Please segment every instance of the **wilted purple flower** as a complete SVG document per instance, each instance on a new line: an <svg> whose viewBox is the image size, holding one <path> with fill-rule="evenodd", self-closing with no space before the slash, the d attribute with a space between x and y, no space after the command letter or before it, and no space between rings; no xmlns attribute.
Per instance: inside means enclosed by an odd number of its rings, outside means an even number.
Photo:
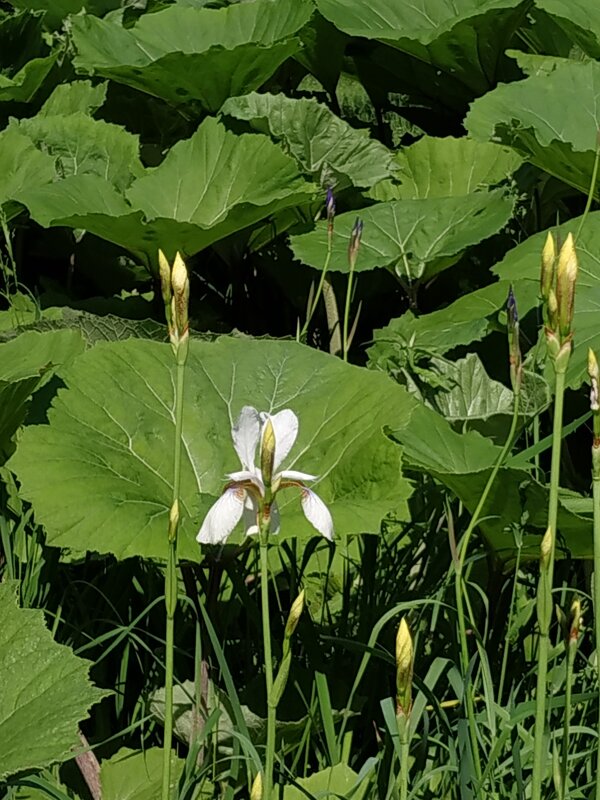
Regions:
<svg viewBox="0 0 600 800"><path fill-rule="evenodd" d="M326 195L326 213L328 222L332 224L335 214L335 198L332 189L328 187Z"/></svg>

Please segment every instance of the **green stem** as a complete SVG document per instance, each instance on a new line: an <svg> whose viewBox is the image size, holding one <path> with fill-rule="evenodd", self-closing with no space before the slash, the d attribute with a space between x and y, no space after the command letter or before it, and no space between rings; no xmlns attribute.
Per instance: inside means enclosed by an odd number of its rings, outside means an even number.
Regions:
<svg viewBox="0 0 600 800"><path fill-rule="evenodd" d="M180 489L183 415L183 399L187 342L184 347L180 347L176 355L175 420L174 460L172 510L169 521L167 563L165 577L166 637L165 670L165 718L163 747L162 800L169 800L171 777L171 757L173 726L173 687L174 665L174 620L177 601L177 544L178 508Z"/></svg>
<svg viewBox="0 0 600 800"><path fill-rule="evenodd" d="M562 786L561 795L561 799L564 800L567 796L568 774L568 760L570 729L573 668L577 645L577 641L571 641L569 640L567 644L567 650L565 696L565 706L563 724L562 753L561 764L561 782Z"/></svg>
<svg viewBox="0 0 600 800"><path fill-rule="evenodd" d="M264 777L263 786L263 800L271 800L273 781L273 775L275 740L276 708L270 704L273 685L273 665L272 660L268 584L268 532L261 529L260 537L261 600L262 610L262 619L267 709L267 734Z"/></svg>
<svg viewBox="0 0 600 800"><path fill-rule="evenodd" d="M600 606L600 472L594 469L593 482L593 502L594 518L593 525L594 557L593 588L596 655L596 668L598 699L598 710L600 719ZM595 799L600 800L600 734L596 744L597 751L596 788Z"/></svg>
<svg viewBox="0 0 600 800"><path fill-rule="evenodd" d="M343 333L342 352L343 360L347 362L349 349L348 334L350 310L352 294L354 271L354 265L351 260L348 279L343 322Z"/></svg>
<svg viewBox="0 0 600 800"><path fill-rule="evenodd" d="M298 341L303 341L307 333L309 325L314 314L322 293L332 253L332 236L329 234L328 239L327 252L316 294L312 303L304 325L298 337Z"/></svg>
<svg viewBox="0 0 600 800"><path fill-rule="evenodd" d="M600 139L597 143L595 157L594 165L584 212L582 216L576 233L575 240L577 242L591 208L594 194L594 189L596 185L600 158Z"/></svg>
<svg viewBox="0 0 600 800"><path fill-rule="evenodd" d="M503 695L508 659L511 632L516 599L516 595L522 548L522 538L519 533L519 539L517 543L517 555L510 603L509 614L505 637L502 662L497 699L498 704L501 705Z"/></svg>
<svg viewBox="0 0 600 800"><path fill-rule="evenodd" d="M552 533L552 544L547 569L542 568L540 584L538 591L538 613L539 637L536 700L536 709L531 800L541 800L542 781L545 763L544 750L546 715L546 698L549 643L552 603L552 593L558 509L558 498L562 433L563 408L565 385L566 362L555 377L555 398L548 515L548 527Z"/></svg>
<svg viewBox="0 0 600 800"><path fill-rule="evenodd" d="M400 773L398 779L398 788L399 800L407 800L408 796L409 760L410 743L409 720L405 718L400 721L397 716L398 726L398 730L400 742Z"/></svg>
<svg viewBox="0 0 600 800"><path fill-rule="evenodd" d="M463 675L466 680L469 664L469 658L463 598L463 593L465 589L463 581L463 571L471 537L479 521L486 502L499 470L501 466L505 461L513 445L518 423L520 399L520 393L516 392L515 396L511 426L503 448L492 470L464 535L459 546L459 552L455 567L455 590L459 631L461 666ZM470 735L472 754L477 781L481 781L482 774L477 735L474 706L472 693L465 683L465 701Z"/></svg>

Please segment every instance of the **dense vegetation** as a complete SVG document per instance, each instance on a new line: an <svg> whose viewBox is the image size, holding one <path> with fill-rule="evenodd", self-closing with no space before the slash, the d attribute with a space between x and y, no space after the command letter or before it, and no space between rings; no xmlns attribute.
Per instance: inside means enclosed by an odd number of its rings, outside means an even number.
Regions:
<svg viewBox="0 0 600 800"><path fill-rule="evenodd" d="M600 149L600 14L595 0L229 0L9 0L0 6L0 797L26 799L346 798L406 800L600 798L599 678L600 582L594 599L594 563L600 564L600 373L593 353L600 348L600 218L597 177Z"/></svg>

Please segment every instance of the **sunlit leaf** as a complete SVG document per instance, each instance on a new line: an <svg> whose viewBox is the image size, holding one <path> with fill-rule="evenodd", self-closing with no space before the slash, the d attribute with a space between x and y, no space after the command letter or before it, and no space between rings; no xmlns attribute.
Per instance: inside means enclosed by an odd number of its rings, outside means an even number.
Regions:
<svg viewBox="0 0 600 800"><path fill-rule="evenodd" d="M591 61L586 63L574 62L557 65L549 74L536 74L523 80L500 86L474 102L465 121L465 125L473 138L498 142L512 147L533 163L585 193L589 191L597 145L597 133L600 126L600 63ZM565 98L576 98L569 114L564 114Z"/></svg>
<svg viewBox="0 0 600 800"><path fill-rule="evenodd" d="M260 87L299 46L299 41L294 36L310 18L314 7L308 0L256 0L251 3L236 3L221 9L189 8L173 5L155 13L143 15L132 28L124 28L111 21L101 20L90 15L78 16L72 19L73 42L77 52L74 64L79 71L103 76L164 99L175 105L198 105L215 112L229 96L241 95Z"/></svg>
<svg viewBox="0 0 600 800"><path fill-rule="evenodd" d="M365 222L356 269L362 271L384 266L394 274L409 281L424 280L456 262L465 248L498 232L511 218L514 199L500 189L485 193L474 193L465 197L430 198L421 200L402 200L380 203L360 210L360 217ZM323 221L310 233L292 236L290 240L294 256L303 263L317 269L322 269L327 249L327 223ZM348 272L348 240L358 212L349 212L336 217L330 271Z"/></svg>
<svg viewBox="0 0 600 800"><path fill-rule="evenodd" d="M231 442L231 426L243 405L251 403L262 410L291 407L300 419L300 436L287 465L320 476L314 488L331 508L338 538L365 531L378 532L381 520L390 510L405 516L409 486L400 473L400 453L381 433L382 425L407 416L416 401L383 374L346 365L338 359L294 343L220 338L216 343L192 341L186 377L183 460L181 491L181 556L195 560L200 556L195 536L206 511L224 487L224 475L240 466ZM173 412L174 371L171 347L154 342L132 340L95 346L60 374L69 390L60 392L48 414L49 425L27 426L10 463L22 485L22 495L32 502L37 520L44 525L51 545L113 553L121 558L134 555L165 557L167 521L172 495L174 417ZM290 488L281 499L282 531L278 538L315 535L302 513L297 493Z"/></svg>
<svg viewBox="0 0 600 800"><path fill-rule="evenodd" d="M236 135L228 131L213 118L207 118L192 137L175 144L159 167L148 170L131 184L123 195L108 180L93 174L76 174L45 187L31 188L19 194L19 199L25 204L36 221L45 226L63 225L82 228L123 246L150 262L155 262L159 246L172 257L176 250L191 255L229 234L267 217L273 212L309 198L314 190L300 176L296 163L265 136L254 134Z"/></svg>
<svg viewBox="0 0 600 800"><path fill-rule="evenodd" d="M368 187L393 174L393 155L385 146L368 136L367 131L355 129L315 100L289 98L282 94L274 95L254 93L243 97L228 99L221 110L223 114L249 121L255 130L269 134L284 144L286 150L298 160L303 169L321 179L324 185L332 185L337 191L351 184L360 187Z"/></svg>
<svg viewBox="0 0 600 800"><path fill-rule="evenodd" d="M507 180L520 166L522 160L512 149L489 143L477 142L466 137L456 138L449 137L439 138L424 136L412 145L397 152L395 159L398 172L394 179L383 181L369 191L369 195L377 200L386 201L397 199L421 199L433 197L456 197L487 189Z"/></svg>

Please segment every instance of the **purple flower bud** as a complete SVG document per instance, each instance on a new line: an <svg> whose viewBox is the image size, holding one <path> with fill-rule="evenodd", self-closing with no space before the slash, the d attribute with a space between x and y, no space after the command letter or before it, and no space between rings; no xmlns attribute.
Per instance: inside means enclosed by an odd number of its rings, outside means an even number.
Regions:
<svg viewBox="0 0 600 800"><path fill-rule="evenodd" d="M332 189L328 187L326 197L326 213L328 222L332 222L335 215L335 198Z"/></svg>
<svg viewBox="0 0 600 800"><path fill-rule="evenodd" d="M351 269L354 269L360 245L363 228L363 221L357 216L352 230L348 250L348 258Z"/></svg>
<svg viewBox="0 0 600 800"><path fill-rule="evenodd" d="M513 290L512 285L510 285L507 301L507 309L509 325L513 326L519 322L518 312L517 307L516 301Z"/></svg>

